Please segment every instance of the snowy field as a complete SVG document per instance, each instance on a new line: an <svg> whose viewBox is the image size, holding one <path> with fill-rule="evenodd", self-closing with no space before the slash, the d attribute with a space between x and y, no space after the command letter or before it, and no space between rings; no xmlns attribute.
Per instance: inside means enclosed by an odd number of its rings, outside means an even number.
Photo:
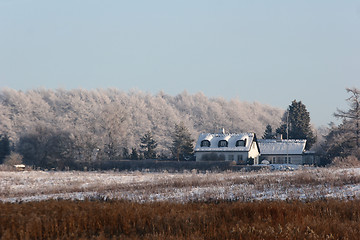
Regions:
<svg viewBox="0 0 360 240"><path fill-rule="evenodd" d="M225 200L244 201L267 200L309 200L329 198L344 199L360 199L360 168L315 168L290 171L281 171L235 172L207 173L199 173L195 170L189 172L177 173L125 172L55 172L33 171L16 172L4 171L0 172L0 202L16 202L39 201L51 199L69 199L73 200L96 199L120 199L138 202L167 201L179 202Z"/></svg>

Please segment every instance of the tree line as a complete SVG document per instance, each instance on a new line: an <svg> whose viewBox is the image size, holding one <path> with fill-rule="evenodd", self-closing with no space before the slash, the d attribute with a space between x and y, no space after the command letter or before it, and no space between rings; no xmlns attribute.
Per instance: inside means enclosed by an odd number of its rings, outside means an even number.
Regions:
<svg viewBox="0 0 360 240"><path fill-rule="evenodd" d="M239 101L235 99L227 100L220 98L208 98L203 93L190 94L185 91L175 96L171 96L161 92L154 95L138 91L132 91L127 93L114 89L80 90L59 90L36 89L23 92L11 89L2 89L0 93L0 133L4 139L8 139L11 150L26 164L47 167L57 167L61 168L79 162L104 161L108 160L160 158L164 159L183 160L190 158L189 154L200 132L216 132L223 127L231 132L254 132L259 134L264 131L266 124L278 125L283 110L255 102L251 103Z"/></svg>
<svg viewBox="0 0 360 240"><path fill-rule="evenodd" d="M200 132L217 132L221 127L231 132L254 132L264 138L275 138L279 133L286 139L307 139L306 150L316 150L321 157L323 164L329 164L333 159L353 156L360 159L360 110L359 106L360 92L357 88L346 89L350 96L347 100L349 106L349 110L339 110L333 115L343 121L338 125L330 124L325 134L320 134L311 126L310 115L302 101L293 100L285 111L264 104L242 102L235 100L226 100L222 98L209 98L200 93L192 95L184 92L173 97L162 92L155 95L134 91L127 93L114 89L82 90L50 90L38 89L25 92L8 89L0 90L0 164L4 162L7 156L12 163L22 163L43 167L57 167L61 169L83 162L87 163L112 160L127 159L137 160L142 159L170 159L179 161L191 159L195 140Z"/></svg>

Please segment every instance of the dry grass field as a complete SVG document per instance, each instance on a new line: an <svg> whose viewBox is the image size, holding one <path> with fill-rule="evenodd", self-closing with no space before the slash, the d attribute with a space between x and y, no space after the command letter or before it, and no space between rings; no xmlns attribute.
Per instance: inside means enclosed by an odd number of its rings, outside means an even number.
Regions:
<svg viewBox="0 0 360 240"><path fill-rule="evenodd" d="M18 203L0 203L0 239L4 240L25 239L359 239L360 233L360 202L356 200L349 201L329 200L320 200L312 202L290 201L229 202L221 202L173 203L169 202L137 203L122 201L63 201L50 200L43 202Z"/></svg>
<svg viewBox="0 0 360 240"><path fill-rule="evenodd" d="M177 173L168 173L138 172L115 172L111 171L101 172L62 172L26 171L22 172L0 171L0 202L22 202L55 199L83 200L88 198L99 199L124 200L141 203L159 201L168 201L184 203L191 201L207 201L211 200L232 201L285 200L311 200L335 198L340 199L353 199L360 198L360 168L316 168L293 171L216 172L204 172L200 173L196 170Z"/></svg>
<svg viewBox="0 0 360 240"><path fill-rule="evenodd" d="M179 173L154 173L146 171L124 172L88 172L0 171L0 240L7 239L359 239L360 233L360 168L341 168L318 168L293 171L211 172L186 171Z"/></svg>

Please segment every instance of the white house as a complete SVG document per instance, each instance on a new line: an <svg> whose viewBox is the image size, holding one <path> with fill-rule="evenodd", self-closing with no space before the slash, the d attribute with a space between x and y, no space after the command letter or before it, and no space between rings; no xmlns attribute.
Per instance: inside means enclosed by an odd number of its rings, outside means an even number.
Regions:
<svg viewBox="0 0 360 240"><path fill-rule="evenodd" d="M194 150L196 159L196 161L234 161L238 164L244 164L248 163L248 160L253 159L253 164L259 164L259 148L256 137L255 133L247 133L233 134L227 133L223 130L219 133L201 133L198 139Z"/></svg>
<svg viewBox="0 0 360 240"><path fill-rule="evenodd" d="M303 158L305 150L306 140L302 139L300 140L296 140L292 139L286 140L280 138L278 139L259 139L258 142L260 148L261 156L261 161L267 160L270 164L294 164L298 165L305 164Z"/></svg>

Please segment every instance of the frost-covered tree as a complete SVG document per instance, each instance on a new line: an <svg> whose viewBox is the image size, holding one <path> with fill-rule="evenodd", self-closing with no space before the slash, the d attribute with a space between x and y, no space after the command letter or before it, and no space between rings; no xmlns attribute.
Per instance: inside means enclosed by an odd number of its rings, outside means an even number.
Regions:
<svg viewBox="0 0 360 240"><path fill-rule="evenodd" d="M327 159L331 160L337 157L345 157L353 155L360 159L360 152L359 139L360 131L359 127L360 117L360 108L359 104L360 96L360 90L353 88L347 88L346 91L352 95L347 99L350 107L348 110L337 110L334 116L343 120L337 127L333 122L330 126L329 134L326 135L324 147L326 156Z"/></svg>
<svg viewBox="0 0 360 240"><path fill-rule="evenodd" d="M141 149L143 149L144 158L147 159L155 159L156 157L156 151L157 143L154 139L153 135L151 131L147 131L144 136L140 139L141 143L140 145Z"/></svg>
<svg viewBox="0 0 360 240"><path fill-rule="evenodd" d="M194 148L194 139L192 139L191 135L188 129L184 124L183 122L179 122L181 123L175 125L175 130L173 134L173 143L171 147L171 151L173 156L177 161L181 161L189 159L192 156Z"/></svg>
<svg viewBox="0 0 360 240"><path fill-rule="evenodd" d="M125 123L127 115L125 111L122 106L116 103L112 103L104 107L99 113L98 117L100 121L97 122L96 128L95 132L100 136L101 143L99 145L102 155L108 160L113 160L121 157L122 155L121 151L126 141L124 137L126 129Z"/></svg>
<svg viewBox="0 0 360 240"><path fill-rule="evenodd" d="M346 111L338 109L334 116L341 119L347 123L348 124L344 124L344 129L347 133L351 135L350 140L355 141L355 145L358 149L360 146L360 90L356 88L347 88L346 91L352 95L346 100L349 104L350 108Z"/></svg>
<svg viewBox="0 0 360 240"><path fill-rule="evenodd" d="M325 136L324 151L323 155L324 154L327 161L327 162L331 162L335 157L342 157L344 158L348 156L353 154L353 151L355 146L354 144L355 142L350 140L350 139L346 130L347 126L346 128L347 123L343 121L343 123L336 126L335 124L331 123L330 125L330 129L329 133Z"/></svg>
<svg viewBox="0 0 360 240"><path fill-rule="evenodd" d="M158 144L156 150L158 155L170 157L171 153L172 138L173 126L177 123L183 121L188 128L191 138L196 138L200 132L212 132L221 127L233 132L255 131L258 135L264 132L266 124L277 127L283 113L282 110L262 104L242 102L236 99L228 101L222 98L209 98L202 93L190 94L185 91L175 96L170 96L163 92L153 95L139 91L131 91L127 93L114 89L99 89L90 91L81 89L68 90L60 89L55 90L39 89L30 90L26 92L3 88L0 92L0 133L7 135L16 146L20 139L29 134L33 134L33 130L39 125L47 128L55 132L60 131L67 132L72 143L72 152L74 160L78 162L100 161L119 158L123 156L122 150L126 148L130 150L139 146L139 140L148 129L152 132Z"/></svg>

